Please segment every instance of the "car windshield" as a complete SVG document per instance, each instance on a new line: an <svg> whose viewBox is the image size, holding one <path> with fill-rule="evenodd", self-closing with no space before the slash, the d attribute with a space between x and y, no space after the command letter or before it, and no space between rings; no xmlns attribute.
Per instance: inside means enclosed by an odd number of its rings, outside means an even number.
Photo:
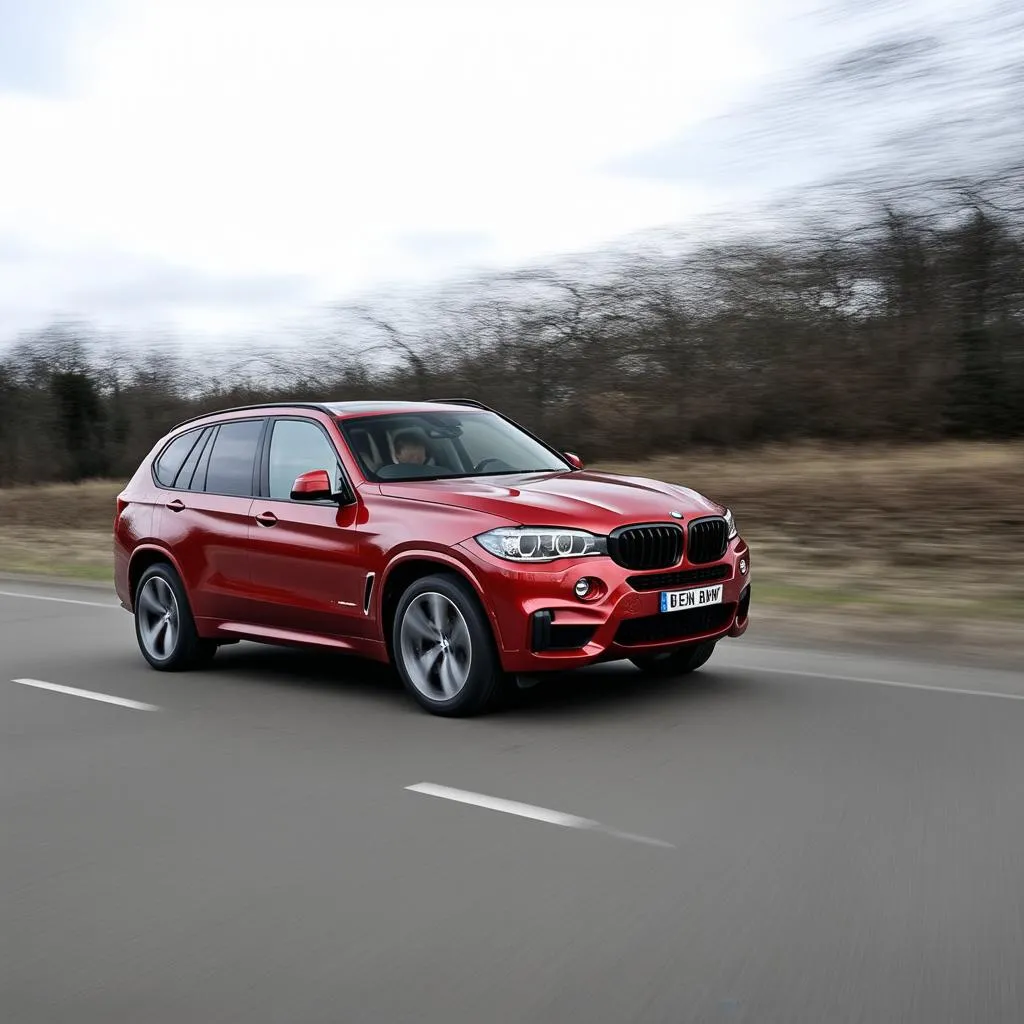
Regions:
<svg viewBox="0 0 1024 1024"><path fill-rule="evenodd" d="M536 472L563 472L572 468L567 462L523 431L494 413L484 411L458 412L424 412L380 415L342 420L340 425L349 447L369 479L380 482L424 480L455 477L500 475Z"/></svg>

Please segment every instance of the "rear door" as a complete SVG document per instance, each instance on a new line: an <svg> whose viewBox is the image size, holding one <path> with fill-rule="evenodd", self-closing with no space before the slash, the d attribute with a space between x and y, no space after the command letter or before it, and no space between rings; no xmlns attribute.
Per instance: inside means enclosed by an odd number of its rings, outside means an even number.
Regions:
<svg viewBox="0 0 1024 1024"><path fill-rule="evenodd" d="M258 624L271 629L309 633L333 638L373 636L365 605L371 582L361 555L359 521L361 507L344 471L335 440L320 420L299 416L273 417L264 444L258 499L254 502L249 530L252 582ZM290 496L293 482L301 474L315 470L327 470L337 492L347 492L350 501L293 501Z"/></svg>
<svg viewBox="0 0 1024 1024"><path fill-rule="evenodd" d="M221 622L248 622L253 614L249 557L249 526L257 478L257 455L268 420L264 417L229 420L204 428L197 444L188 452L175 476L174 487L164 489L159 532L178 560L196 617Z"/></svg>

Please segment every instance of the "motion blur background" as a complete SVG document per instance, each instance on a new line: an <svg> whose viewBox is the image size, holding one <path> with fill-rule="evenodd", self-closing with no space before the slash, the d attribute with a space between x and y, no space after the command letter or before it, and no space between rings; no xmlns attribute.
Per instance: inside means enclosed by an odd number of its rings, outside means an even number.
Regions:
<svg viewBox="0 0 1024 1024"><path fill-rule="evenodd" d="M996 0L0 0L0 1020L5 1024L339 1024L566 1024L1021 1022L1024 652L1024 1ZM171 425L194 413L265 399L415 399L468 397L492 404L596 468L684 483L730 506L752 553L751 627L693 675L651 679L623 661L544 679L496 714L460 722L421 713L393 674L333 653L237 644L196 673L151 672L111 589L114 499L139 460Z"/></svg>
<svg viewBox="0 0 1024 1024"><path fill-rule="evenodd" d="M194 412L270 398L479 398L600 467L682 481L730 504L755 547L762 615L847 633L860 627L983 645L1019 635L1024 596L1024 8L1014 0L795 0L673 4L299 3L130 4L113 0L0 0L0 464L0 568L107 579L112 495L163 431ZM957 555L963 568L955 595L942 582ZM1001 537L1000 550L978 551L978 533Z"/></svg>

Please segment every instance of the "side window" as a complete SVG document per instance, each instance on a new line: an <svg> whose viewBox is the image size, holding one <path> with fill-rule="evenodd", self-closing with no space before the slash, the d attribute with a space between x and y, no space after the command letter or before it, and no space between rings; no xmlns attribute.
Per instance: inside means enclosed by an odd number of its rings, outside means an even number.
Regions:
<svg viewBox="0 0 1024 1024"><path fill-rule="evenodd" d="M156 460L154 468L155 477L162 486L169 487L175 486L175 481L184 463L197 444L203 428L197 428L186 432L173 440L163 451Z"/></svg>
<svg viewBox="0 0 1024 1024"><path fill-rule="evenodd" d="M208 469L214 440L219 428L215 426L210 428L211 434L201 446L202 448L197 464L192 474L191 487L192 491L205 492Z"/></svg>
<svg viewBox="0 0 1024 1024"><path fill-rule="evenodd" d="M335 489L340 489L341 473L337 452L323 431L315 423L299 420L278 420L274 424L269 453L269 492L272 499L285 500L289 499L294 481L301 474L315 470L326 470L331 477Z"/></svg>
<svg viewBox="0 0 1024 1024"><path fill-rule="evenodd" d="M211 435L214 431L215 427L206 427L199 441L192 449L175 478L174 487L181 489L189 490L202 489L196 487L193 480L196 468L208 444Z"/></svg>
<svg viewBox="0 0 1024 1024"><path fill-rule="evenodd" d="M226 421L221 424L212 443L212 450L208 461L205 490L210 493L243 496L252 495L255 459L263 424L262 420Z"/></svg>

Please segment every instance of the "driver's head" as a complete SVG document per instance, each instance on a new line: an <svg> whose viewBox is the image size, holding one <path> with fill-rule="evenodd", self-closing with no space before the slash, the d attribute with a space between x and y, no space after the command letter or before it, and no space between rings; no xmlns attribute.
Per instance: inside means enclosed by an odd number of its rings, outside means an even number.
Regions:
<svg viewBox="0 0 1024 1024"><path fill-rule="evenodd" d="M417 433L409 431L397 435L394 440L394 446L397 462L405 464L421 464L425 463L427 456L426 446L424 441Z"/></svg>

